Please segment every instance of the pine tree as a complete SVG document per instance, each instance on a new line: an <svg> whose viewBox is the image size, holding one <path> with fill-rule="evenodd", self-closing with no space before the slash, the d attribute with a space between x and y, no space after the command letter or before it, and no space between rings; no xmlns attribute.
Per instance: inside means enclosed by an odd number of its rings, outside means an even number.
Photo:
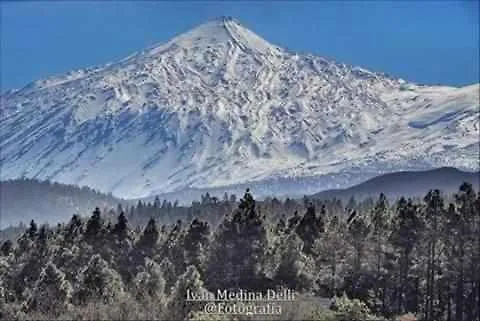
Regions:
<svg viewBox="0 0 480 321"><path fill-rule="evenodd" d="M39 279L34 288L28 304L30 309L33 309L49 315L54 315L56 316L63 311L64 311L70 302L72 291L72 287L69 282L65 278L65 274L61 271L50 261L42 271Z"/></svg>
<svg viewBox="0 0 480 321"><path fill-rule="evenodd" d="M438 254L440 220L444 213L444 205L442 196L440 190L430 190L424 198L425 208L426 232L427 257L426 268L426 288L424 298L425 305L424 310L424 319L427 321L431 321L436 320L437 316L436 293L437 295L436 281L439 269Z"/></svg>
<svg viewBox="0 0 480 321"><path fill-rule="evenodd" d="M108 263L97 254L94 254L86 267L80 272L79 279L75 295L81 304L93 300L93 301L98 300L105 303L112 303L118 296L122 294L124 290L122 281L120 275L114 270L109 267Z"/></svg>
<svg viewBox="0 0 480 321"><path fill-rule="evenodd" d="M1 281L0 283L0 319L3 320L9 320L14 319L7 310L7 299L6 290ZM0 276L2 276L1 273Z"/></svg>
<svg viewBox="0 0 480 321"><path fill-rule="evenodd" d="M313 271L314 262L311 258L305 254L303 248L304 244L300 237L293 233L286 237L286 238L279 247L280 261L276 269L274 279L276 284L285 286L286 288L300 290L298 291L303 291L312 289L314 276Z"/></svg>
<svg viewBox="0 0 480 321"><path fill-rule="evenodd" d="M160 268L164 277L165 281L165 291L167 295L170 295L173 287L174 286L177 279L177 276L174 265L170 261L168 258L163 258L160 263Z"/></svg>
<svg viewBox="0 0 480 321"><path fill-rule="evenodd" d="M151 218L148 222L140 236L137 241L133 246L133 250L128 254L128 267L125 267L122 272L122 276L126 273L133 276L140 272L139 268L145 264L145 258L155 258L158 251L158 242L160 233L159 233L157 225L155 219Z"/></svg>
<svg viewBox="0 0 480 321"><path fill-rule="evenodd" d="M72 243L78 236L82 234L82 222L79 216L75 214L76 215L73 215L70 221L67 225L64 233L65 237L64 238L66 242Z"/></svg>
<svg viewBox="0 0 480 321"><path fill-rule="evenodd" d="M185 257L184 244L185 232L183 229L183 222L179 219L176 224L172 227L166 238L165 242L163 243L161 248L161 252L163 256L168 258L175 268L176 275L179 275L185 272L186 266L186 261Z"/></svg>
<svg viewBox="0 0 480 321"><path fill-rule="evenodd" d="M468 307L475 306L475 296L480 293L475 293L473 289L475 282L479 287L478 259L479 255L480 237L478 231L479 224L478 209L476 206L476 195L471 184L467 183L463 183L460 187L458 192L455 196L455 202L459 213L450 219L457 219L453 222L457 227L457 261L457 274L455 300L455 318L460 321L472 319L477 311ZM471 285L468 286L466 279L472 280ZM465 298L466 291L468 294L466 302Z"/></svg>
<svg viewBox="0 0 480 321"><path fill-rule="evenodd" d="M475 223L473 224L473 228L474 236L476 236L476 239L474 247L477 251L473 251L475 256L475 262L474 266L480 267L480 191L478 191L474 207L474 217ZM476 284L476 289L477 303L474 305L477 307L475 317L480 320L480 273L477 273L474 277Z"/></svg>
<svg viewBox="0 0 480 321"><path fill-rule="evenodd" d="M284 218L280 218L278 221L277 226L276 224L275 232L277 235L280 234L284 233L286 230L286 224Z"/></svg>
<svg viewBox="0 0 480 321"><path fill-rule="evenodd" d="M417 295L413 280L409 277L410 271L414 263L412 257L412 253L420 238L423 223L418 214L418 209L411 199L407 200L403 197L397 202L396 211L396 216L393 222L394 228L390 236L390 242L392 243L394 251L398 254L398 280L397 285L398 289L396 293L395 303L395 309L398 314L410 311L416 311L418 308L414 299Z"/></svg>
<svg viewBox="0 0 480 321"><path fill-rule="evenodd" d="M364 250L367 243L367 239L370 232L369 227L364 217L357 215L352 220L348 227L349 234L351 238L351 243L355 251L353 269L354 271L359 272L362 270L362 261L364 257Z"/></svg>
<svg viewBox="0 0 480 321"><path fill-rule="evenodd" d="M49 231L47 226L46 225L42 225L39 230L36 242L36 247L38 252L42 255L47 255L48 249L48 242L50 231Z"/></svg>
<svg viewBox="0 0 480 321"><path fill-rule="evenodd" d="M96 207L92 215L88 221L87 222L86 230L85 233L88 239L93 239L97 238L100 234L102 230L103 225L103 221L101 217L101 213L99 208L97 207Z"/></svg>
<svg viewBox="0 0 480 321"><path fill-rule="evenodd" d="M165 198L161 203L160 208L163 209L167 209L168 207L168 202Z"/></svg>
<svg viewBox="0 0 480 321"><path fill-rule="evenodd" d="M159 264L152 260L146 257L144 270L138 273L135 277L133 281L134 287L134 292L135 296L138 300L143 301L153 300L156 304L160 303L163 299L165 288L165 282L161 268Z"/></svg>
<svg viewBox="0 0 480 321"><path fill-rule="evenodd" d="M186 264L189 265L194 265L202 276L205 271L205 266L209 248L209 242L210 230L209 226L207 222L203 222L197 219L194 219L191 224L185 236L184 244Z"/></svg>
<svg viewBox="0 0 480 321"><path fill-rule="evenodd" d="M372 234L371 235L374 248L375 264L375 277L377 286L375 295L377 300L382 301L382 311L385 311L386 307L386 303L385 301L386 297L387 283L386 274L382 267L385 261L385 251L386 237L388 233L388 224L389 220L388 211L389 206L385 195L381 193L371 213L371 225L370 229Z"/></svg>
<svg viewBox="0 0 480 321"><path fill-rule="evenodd" d="M323 223L321 218L317 218L314 205L311 203L307 205L307 210L304 216L300 220L300 221L296 227L296 232L302 240L304 244L303 250L308 254L312 254L312 250L314 242L319 238L324 228Z"/></svg>
<svg viewBox="0 0 480 321"><path fill-rule="evenodd" d="M212 250L207 273L208 286L212 288L223 288L230 287L234 288L247 287L251 289L261 289L266 286L267 280L263 270L268 246L267 231L265 227L265 222L256 209L255 201L247 188L244 198L240 202L238 209L234 213L232 218L225 217L224 221L218 228L215 234L215 245Z"/></svg>
<svg viewBox="0 0 480 321"><path fill-rule="evenodd" d="M159 208L161 207L161 202L159 197L158 195L156 196L155 197L153 206L158 209Z"/></svg>
<svg viewBox="0 0 480 321"><path fill-rule="evenodd" d="M28 234L29 230L26 235L26 240L22 237L19 241L20 247L21 263L18 267L19 271L16 271L16 276L14 282L13 288L17 296L22 299L26 297L33 286L39 279L42 269L47 263L51 254L51 250L48 245L48 229L44 224L37 233L36 231L36 237L34 241L30 241ZM20 245L27 241L31 242L27 245Z"/></svg>
<svg viewBox="0 0 480 321"><path fill-rule="evenodd" d="M36 236L38 229L37 225L34 220L31 220L29 229L27 230L27 234L32 241Z"/></svg>
<svg viewBox="0 0 480 321"><path fill-rule="evenodd" d="M288 232L292 231L296 228L299 223L301 219L300 214L299 216L298 211L295 211L293 217L289 218L288 223Z"/></svg>
<svg viewBox="0 0 480 321"><path fill-rule="evenodd" d="M317 240L314 246L314 251L316 255L316 259L320 277L318 281L320 287L323 295L331 297L337 295L339 291L341 278L340 272L342 269L342 261L345 256L346 245L345 243L346 237L344 227L340 222L336 215L329 218L326 224L326 229L321 238Z"/></svg>
<svg viewBox="0 0 480 321"><path fill-rule="evenodd" d="M194 293L207 293L207 291L204 287L200 274L194 266L189 266L184 274L181 275L176 282L169 301L167 305L167 310L168 312L167 319L176 320L186 320L190 313L201 307L201 303L190 301L188 301L186 297L187 291Z"/></svg>
<svg viewBox="0 0 480 321"><path fill-rule="evenodd" d="M450 203L446 212L445 219L443 220L442 233L444 236L443 243L444 241L445 264L446 272L444 277L446 285L445 285L443 290L447 297L446 308L447 320L453 320L454 312L453 310L454 306L463 312L463 308L456 302L457 296L463 299L463 293L460 295L457 291L461 289L462 292L464 268L465 238L465 223L453 203Z"/></svg>
<svg viewBox="0 0 480 321"><path fill-rule="evenodd" d="M128 221L124 213L125 212L121 212L118 217L118 220L114 227L112 231L112 233L116 235L120 238L122 239L126 237L127 236L128 228Z"/></svg>
<svg viewBox="0 0 480 321"><path fill-rule="evenodd" d="M0 249L1 254L5 256L11 255L9 254L13 252L13 244L10 240L6 240L2 245Z"/></svg>
<svg viewBox="0 0 480 321"><path fill-rule="evenodd" d="M148 222L139 240L138 245L142 247L143 248L154 248L157 242L159 237L159 233L158 228L156 222L154 218L151 218Z"/></svg>

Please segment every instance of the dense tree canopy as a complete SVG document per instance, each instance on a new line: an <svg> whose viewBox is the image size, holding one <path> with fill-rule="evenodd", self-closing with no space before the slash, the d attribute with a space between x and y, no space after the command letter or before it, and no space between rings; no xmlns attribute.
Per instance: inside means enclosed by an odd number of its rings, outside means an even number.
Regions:
<svg viewBox="0 0 480 321"><path fill-rule="evenodd" d="M31 222L15 242L4 240L0 247L0 318L76 319L82 317L112 319L137 317L147 319L209 319L201 313L201 305L185 301L186 289L209 292L219 289L246 289L258 291L287 288L294 289L301 295L332 299L331 310L314 304L311 311L297 307L295 313L306 319L323 320L368 320L390 318L409 313L424 321L470 321L480 318L480 195L468 184L463 184L455 195L443 195L439 190L432 190L422 199L387 200L383 194L376 200L358 201L352 198L345 208L339 200L321 201L313 199L256 201L249 190L237 203L235 196L225 194L221 201L208 195L190 207L183 207L156 199L153 203L138 202L135 206L118 206L116 210L104 211L96 207L90 217L73 216L69 222L51 227Z"/></svg>

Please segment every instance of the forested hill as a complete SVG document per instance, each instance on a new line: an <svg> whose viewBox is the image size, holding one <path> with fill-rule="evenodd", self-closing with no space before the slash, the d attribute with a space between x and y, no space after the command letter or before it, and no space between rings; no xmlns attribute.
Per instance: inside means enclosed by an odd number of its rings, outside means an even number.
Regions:
<svg viewBox="0 0 480 321"><path fill-rule="evenodd" d="M335 198L343 200L347 200L353 197L358 200L370 197L377 197L380 193L384 193L388 198L399 198L400 196L411 197L422 197L431 189L438 189L445 193L453 193L464 181L472 184L477 190L480 184L480 172L467 172L449 167L445 167L426 171L404 171L386 174L375 177L362 183L346 189L335 189L319 192L312 197L323 200Z"/></svg>
<svg viewBox="0 0 480 321"><path fill-rule="evenodd" d="M265 293L269 289L293 289L297 294L291 303L276 302L282 306L281 315L273 315L267 320L310 320L314 321L373 320L391 321L404 314L417 315L416 321L472 321L480 318L480 280L478 270L480 262L480 194L467 182L449 197L437 190L429 191L421 200L402 199L391 203L382 194L373 201L351 204L350 216L345 216L337 201L305 203L301 211L295 210L299 201L275 200L257 202L249 191L238 201L207 199L191 208L198 209L215 208L220 215L215 225L199 219L194 209L192 219L165 225L164 217L149 218L143 228L135 227L124 212L119 213L113 223L97 208L89 218L73 216L69 222L52 227L36 225L34 221L23 232L16 243L9 241L0 242L0 319L5 320L180 320L196 321L220 320L204 313L204 303L186 300L187 288L193 293L214 293L217 289L246 290ZM133 218L142 213L148 216L159 207L140 203L133 210ZM332 298L332 310L322 304L324 298ZM225 318L224 320L260 320L256 318ZM303 298L308 295L314 299L308 302ZM171 210L182 210L173 206Z"/></svg>
<svg viewBox="0 0 480 321"><path fill-rule="evenodd" d="M27 225L32 219L39 223L55 224L59 222L66 222L74 214L89 215L96 206L103 210L116 209L120 203L131 218L133 223L144 224L151 216L159 218L169 223L174 222L179 219L188 219L194 216L200 217L209 221L215 221L236 203L237 196L218 190L208 192L199 190L195 195L194 201L184 193L185 198L176 196L178 201L173 200L171 195L161 195L157 198L152 197L147 200L123 200L110 195L104 194L87 187L81 187L31 179L0 181L0 229L23 222ZM309 198L321 201L328 200L327 204L341 209L342 204L335 204L334 199L342 200L345 205L352 197L358 200L363 200L369 198L377 199L381 192L389 198L394 199L402 195L408 197L422 197L431 189L439 189L446 194L453 193L464 181L479 189L479 173L464 172L453 168L441 168L429 171L407 172L397 172L376 177L361 184L342 190L329 190L318 193ZM280 216L285 211L275 198L268 197L258 205L267 212L273 211ZM301 198L295 201L290 196L290 200L285 203L288 210L299 210L303 205ZM253 186L253 191L257 194L258 190L257 186ZM237 188L235 195L242 195ZM243 191L249 186L244 186Z"/></svg>
<svg viewBox="0 0 480 321"><path fill-rule="evenodd" d="M12 225L16 225L22 221L26 223L33 219L40 223L48 222L54 223L68 220L73 214L80 214L89 213L97 206L103 209L115 207L123 201L110 195L103 194L97 191L87 187L81 187L31 179L21 179L17 180L0 181L0 229Z"/></svg>

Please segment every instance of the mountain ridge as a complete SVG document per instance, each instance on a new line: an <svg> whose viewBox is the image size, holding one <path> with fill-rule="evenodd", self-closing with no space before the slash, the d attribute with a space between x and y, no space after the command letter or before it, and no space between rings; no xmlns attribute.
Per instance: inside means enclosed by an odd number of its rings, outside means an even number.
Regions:
<svg viewBox="0 0 480 321"><path fill-rule="evenodd" d="M0 230L10 226L14 226L22 222L27 225L32 219L41 224L46 223L53 224L67 221L73 214L84 215L91 213L97 207L104 209L116 209L118 204L128 204L128 201L116 198L111 195L107 195L85 186L79 186L62 184L46 181L40 181L32 179L17 179L13 180L0 181Z"/></svg>
<svg viewBox="0 0 480 321"><path fill-rule="evenodd" d="M0 230L9 226L14 226L22 221L25 225L32 219L40 223L52 224L67 221L74 213L83 216L91 213L96 206L107 212L111 209L116 209L120 203L126 210L128 206L137 205L138 201L153 203L157 198L184 206L189 206L194 202L200 201L207 193L212 197L223 200L225 194L241 196L248 187L258 201L266 199L257 195L265 195L279 199L302 199L306 194L308 198L320 200L330 200L337 199L347 202L353 197L358 201L370 197L375 199L382 193L392 200L401 196L407 197L422 198L430 189L440 189L445 196L458 192L458 187L464 182L471 183L476 191L480 188L480 172L466 172L450 167L445 167L424 171L407 171L384 174L343 189L335 189L311 193L298 193L302 189L297 186L287 187L281 187L289 182L278 181L261 184L257 183L229 186L224 188L185 190L139 199L119 199L84 186L82 187L51 182L25 179L4 181L0 181ZM263 190L267 184L273 185L279 190L283 190L285 194L279 194L275 190L269 195ZM315 178L311 178L311 182L307 182L309 190L315 190ZM303 178L299 183L305 183Z"/></svg>
<svg viewBox="0 0 480 321"><path fill-rule="evenodd" d="M22 89L1 96L0 149L1 179L25 177L54 180L58 182L85 185L122 197L135 198L192 188L210 188L285 177L303 177L318 176L325 189L343 186L348 182L367 178L382 172L450 166L466 169L478 169L478 84L459 88L434 86L420 86L401 79L338 63L317 56L292 53L269 43L232 19L217 19L198 26L161 45L136 53L116 63L80 70L34 82ZM340 174L344 178L336 182L330 178Z"/></svg>
<svg viewBox="0 0 480 321"><path fill-rule="evenodd" d="M330 199L334 198L341 199L345 201L353 197L358 200L370 197L377 197L383 192L388 198L394 198L402 196L407 197L423 197L429 190L438 189L446 194L451 193L455 193L460 185L465 182L472 184L475 190L478 190L480 186L480 172L465 172L449 166L425 171L402 171L380 175L356 185L343 189L322 191L311 196L320 199Z"/></svg>

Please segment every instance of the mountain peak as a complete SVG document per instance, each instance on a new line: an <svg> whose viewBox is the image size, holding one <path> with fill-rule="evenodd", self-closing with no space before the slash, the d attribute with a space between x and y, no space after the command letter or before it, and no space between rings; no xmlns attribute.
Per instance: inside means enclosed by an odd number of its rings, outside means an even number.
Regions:
<svg viewBox="0 0 480 321"><path fill-rule="evenodd" d="M219 17L200 25L160 46L146 50L104 67L85 69L38 81L32 85L0 97L0 115L1 179L25 177L85 185L123 197L140 197L190 188L209 188L242 184L271 187L274 180L286 182L278 193L290 190L306 195L308 183L328 189L349 185L371 177L373 173L444 166L478 169L478 85L464 88L417 86L359 68L336 63L313 55L291 54L269 43L230 17Z"/></svg>
<svg viewBox="0 0 480 321"><path fill-rule="evenodd" d="M230 16L220 16L199 25L190 30L175 37L165 44L159 46L152 50L151 54L155 54L173 46L187 49L198 48L224 46L236 46L245 51L262 54L279 54L279 49L241 24L238 20Z"/></svg>
<svg viewBox="0 0 480 321"><path fill-rule="evenodd" d="M239 23L239 21L231 16L227 16L223 15L224 16L219 16L213 19L212 20L212 21L227 22L233 22L231 21Z"/></svg>

